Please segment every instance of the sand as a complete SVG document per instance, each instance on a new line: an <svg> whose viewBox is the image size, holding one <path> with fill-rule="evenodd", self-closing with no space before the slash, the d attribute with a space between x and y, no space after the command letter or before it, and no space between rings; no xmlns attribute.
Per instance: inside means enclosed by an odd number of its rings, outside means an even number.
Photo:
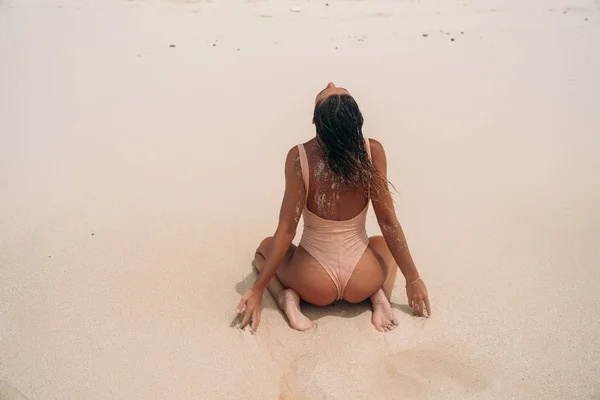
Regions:
<svg viewBox="0 0 600 400"><path fill-rule="evenodd" d="M600 3L591 0L371 1L150 1L0 0L0 399L258 399L600 399L600 67ZM380 334L371 326L369 304L304 308L319 324L316 333L304 334L291 330L269 294L265 296L262 323L256 336L231 326L240 294L256 279L250 264L258 241L274 232L283 188L283 163L287 149L312 137L312 99L330 79L352 91L366 117L365 134L382 141L388 153L390 178L397 188L398 212L416 262L428 286L435 315L427 320L409 314L401 278L391 299L401 324L394 333ZM371 211L368 222L369 234L380 234Z"/></svg>

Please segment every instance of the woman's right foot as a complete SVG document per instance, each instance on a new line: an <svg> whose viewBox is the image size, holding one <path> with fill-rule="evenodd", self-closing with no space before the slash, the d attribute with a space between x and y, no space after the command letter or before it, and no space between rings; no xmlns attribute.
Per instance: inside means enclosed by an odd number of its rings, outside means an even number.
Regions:
<svg viewBox="0 0 600 400"><path fill-rule="evenodd" d="M379 332L387 332L396 328L398 324L398 320L394 314L390 303L382 289L379 289L371 298L373 309L372 323Z"/></svg>
<svg viewBox="0 0 600 400"><path fill-rule="evenodd" d="M293 290L288 288L284 290L279 294L277 303L280 309L285 313L292 328L301 331L306 331L316 326L315 322L311 320L302 313L300 309L300 296Z"/></svg>

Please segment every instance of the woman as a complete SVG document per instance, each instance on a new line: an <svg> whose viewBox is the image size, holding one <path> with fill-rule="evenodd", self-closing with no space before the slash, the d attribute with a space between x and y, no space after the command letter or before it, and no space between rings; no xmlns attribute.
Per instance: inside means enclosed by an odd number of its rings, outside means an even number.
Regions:
<svg viewBox="0 0 600 400"><path fill-rule="evenodd" d="M384 149L376 140L363 138L362 132L363 118L356 102L346 90L330 83L316 96L313 122L316 127L316 137L304 144L292 148L287 155L285 167L285 190L277 229L273 237L265 238L256 251L254 264L260 273L256 282L243 296L236 310L239 315L246 306L246 312L240 326L244 327L251 320L251 332L255 333L260 321L263 294L266 287L287 317L291 327L298 330L308 330L315 324L300 311L300 299L318 306L324 306L343 299L354 304L370 298L373 308L372 323L379 332L394 330L398 323L389 301L398 265L406 280L406 288L409 304L415 314L423 315L424 307L430 316L431 309L425 284L421 279L411 257L404 234L396 216L387 180L387 164ZM367 238L365 226L369 200L371 201L383 236ZM304 231L298 248L292 244L301 214L304 219Z"/></svg>

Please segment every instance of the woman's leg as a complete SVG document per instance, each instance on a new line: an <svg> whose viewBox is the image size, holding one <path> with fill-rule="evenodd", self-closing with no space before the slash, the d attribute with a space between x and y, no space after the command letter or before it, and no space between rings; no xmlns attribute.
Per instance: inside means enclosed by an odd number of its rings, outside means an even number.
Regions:
<svg viewBox="0 0 600 400"><path fill-rule="evenodd" d="M393 312L389 300L394 284L396 273L397 265L382 235L370 238L369 247L363 256L359 261L344 291L344 298L350 302L361 302L370 297L373 308L372 322L378 331L385 332L395 329L398 323L398 321Z"/></svg>
<svg viewBox="0 0 600 400"><path fill-rule="evenodd" d="M370 238L370 242L369 246L377 258L380 265L385 271L386 277L382 286L383 291L388 300L390 300L393 289L398 268L398 266L394 258L387 245L383 236L375 236Z"/></svg>
<svg viewBox="0 0 600 400"><path fill-rule="evenodd" d="M394 285L398 267L382 235L370 238L370 248L374 253L381 267L386 272L386 277L381 288L374 294L370 298L372 303L373 311L372 322L378 331L386 332L395 329L398 324L398 319L393 313L390 302L391 295Z"/></svg>
<svg viewBox="0 0 600 400"><path fill-rule="evenodd" d="M300 309L300 298L297 292L290 288L287 288L282 284L277 275L275 275L268 284L267 288L276 301L280 309L285 313L292 328L302 331L310 329L316 324L305 316ZM272 240L271 236L262 241L256 251L255 255L254 264L257 270L260 271L264 265L267 252ZM278 269L285 268L292 258L296 250L296 246L292 244L288 250Z"/></svg>

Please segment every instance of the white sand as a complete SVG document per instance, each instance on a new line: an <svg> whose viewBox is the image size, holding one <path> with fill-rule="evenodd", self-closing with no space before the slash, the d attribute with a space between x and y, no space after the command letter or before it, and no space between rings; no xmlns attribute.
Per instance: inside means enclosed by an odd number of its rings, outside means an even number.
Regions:
<svg viewBox="0 0 600 400"><path fill-rule="evenodd" d="M0 0L0 382L0 399L18 398L17 390L30 399L508 399L599 399L600 387L600 3L591 0L369 1L288 1ZM230 326L240 294L254 279L250 264L257 242L274 231L283 187L283 162L287 149L313 135L311 117L313 96L330 79L352 91L366 115L365 133L382 141L388 152L390 177L399 190L397 206L416 261L428 285L435 313L429 321L408 315L402 280L393 297L401 326L391 334L379 334L371 325L368 305L305 309L320 324L316 334L302 334L289 329L270 296L265 296L262 322L256 337ZM368 231L379 234L372 214Z"/></svg>

